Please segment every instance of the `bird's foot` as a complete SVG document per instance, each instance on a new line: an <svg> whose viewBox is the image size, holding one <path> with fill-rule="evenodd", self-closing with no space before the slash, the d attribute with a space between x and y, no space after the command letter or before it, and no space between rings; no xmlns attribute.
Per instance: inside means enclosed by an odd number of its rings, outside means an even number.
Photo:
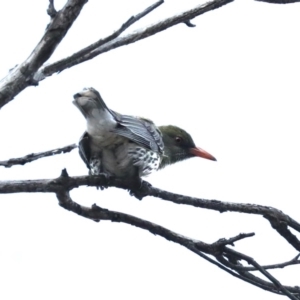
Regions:
<svg viewBox="0 0 300 300"><path fill-rule="evenodd" d="M109 174L105 173L101 173L101 174L105 179L105 185L103 185L99 186L101 190L103 190L107 188L108 188L108 186L110 182L110 179L114 176L112 176Z"/></svg>
<svg viewBox="0 0 300 300"><path fill-rule="evenodd" d="M136 183L134 184L134 188L129 191L130 195L135 197L140 200L141 200L146 196L148 195L148 189L152 186L149 182L145 181L140 178L138 178Z"/></svg>
<svg viewBox="0 0 300 300"><path fill-rule="evenodd" d="M99 189L103 190L107 188L108 188L108 186L110 182L110 179L113 177L109 174L105 173L99 173L97 174L91 174L89 175L95 176L99 176L100 182L101 180L101 185L98 185L96 186L97 190ZM103 183L104 180L104 185Z"/></svg>

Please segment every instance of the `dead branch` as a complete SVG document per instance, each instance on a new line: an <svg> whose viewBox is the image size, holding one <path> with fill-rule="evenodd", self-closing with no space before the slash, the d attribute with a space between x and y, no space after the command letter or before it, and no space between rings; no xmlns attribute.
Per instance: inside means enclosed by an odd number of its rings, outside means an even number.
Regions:
<svg viewBox="0 0 300 300"><path fill-rule="evenodd" d="M66 153L70 152L76 148L77 148L77 144L73 144L64 147L58 148L43 152L36 153L32 153L18 158L12 158L8 160L4 161L0 161L0 166L5 166L3 167L9 168L15 165L25 165L25 164L36 160L42 158L59 154Z"/></svg>
<svg viewBox="0 0 300 300"><path fill-rule="evenodd" d="M66 58L53 63L47 66L42 67L39 71L38 78L41 80L56 73L72 67L83 62L91 59L101 54L122 46L130 44L158 33L178 24L183 23L191 24L190 20L196 17L230 3L235 0L216 0L199 5L194 8L156 23L148 27L138 30L123 37L115 38L114 39L104 43L107 38L99 41L94 44L100 44L96 50L92 45ZM84 51L90 47L91 47L92 51Z"/></svg>
<svg viewBox="0 0 300 300"><path fill-rule="evenodd" d="M44 78L41 73L40 68L51 56L58 45L64 37L71 26L79 14L83 6L88 0L69 0L62 10L58 12L55 11L53 1L49 1L49 6L47 12L52 18L50 23L47 27L45 34L26 61L12 69L6 77L0 81L0 109L12 100L19 93L30 85L38 85L39 81ZM125 23L121 27L121 28L106 38L95 43L75 54L81 57L103 44L107 43L118 36L131 25L152 11L164 2L160 0L145 10L134 17L132 17Z"/></svg>
<svg viewBox="0 0 300 300"><path fill-rule="evenodd" d="M264 265L263 267L265 270L270 269L274 269L283 268L287 266L298 264L300 264L300 260L298 260L298 259L300 255L299 253L298 255L289 261L277 264L269 265ZM244 267L244 270L248 271L252 271L257 270L253 267Z"/></svg>
<svg viewBox="0 0 300 300"><path fill-rule="evenodd" d="M236 251L227 247L227 248L223 250L230 255L230 258L235 257L235 260L244 260L249 264L253 265L257 270L271 281L276 288L289 298L295 300L300 299L294 295L285 287L273 276L266 270L256 262L253 258L248 256L244 254L239 253Z"/></svg>
<svg viewBox="0 0 300 300"><path fill-rule="evenodd" d="M231 249L227 247L235 242L248 237L252 237L255 233L243 234L227 239L222 239L212 244L208 244L201 241L192 239L177 233L157 224L123 213L102 208L94 204L91 208L83 206L73 201L70 196L68 191L62 186L56 193L60 206L81 216L92 220L98 222L102 220L109 220L113 222L122 222L146 230L155 235L158 235L168 240L181 245L205 259L213 263L225 271L238 278L261 288L280 295L285 295L289 298L295 300L299 299L300 295L300 287L283 286L275 277L270 274L252 258L246 255ZM239 260L244 260L253 265L255 270L259 271L269 279L271 283L245 271L240 271L240 265ZM227 263L228 257L235 257L235 263ZM205 253L214 256L216 260L213 260L204 254ZM251 274L251 279L248 278L247 274ZM64 174L65 179L68 174Z"/></svg>
<svg viewBox="0 0 300 300"><path fill-rule="evenodd" d="M54 4L54 0L49 0L49 5L47 10L47 14L52 18L54 18L56 16L57 12L55 9Z"/></svg>
<svg viewBox="0 0 300 300"><path fill-rule="evenodd" d="M300 242L296 236L289 230L289 226L300 233L300 224L293 219L276 208L266 206L250 204L226 202L215 200L210 200L186 196L165 191L154 187L144 181L142 183L131 179L126 180L110 177L104 174L97 176L83 176L69 177L65 170L61 173L64 175L54 179L22 180L12 181L0 181L0 193L4 194L9 193L18 193L25 192L29 193L36 192L45 192L56 193L60 191L62 187L68 191L81 186L108 187L114 187L129 190L132 195L141 200L144 196L152 196L178 204L190 205L196 207L225 212L229 211L243 213L260 215L267 219L275 230L298 251L300 251Z"/></svg>
<svg viewBox="0 0 300 300"><path fill-rule="evenodd" d="M151 196L175 203L224 212L235 212L260 215L269 221L273 229L298 251L300 251L300 240L291 232L290 227L300 233L300 224L293 219L276 208L259 205L227 202L190 197L172 193L153 187L146 182L138 182L131 180L122 180L104 175L70 177L64 169L60 177L53 179L7 181L0 182L0 193L4 194L11 193L35 192L44 193L55 193L59 201L60 206L81 216L95 221L106 220L125 223L145 230L181 245L227 272L233 276L273 293L286 296L291 299L300 299L300 287L284 286L272 275L266 270L286 267L295 264L299 264L299 254L293 259L288 262L262 266L251 257L229 248L242 239L252 237L254 233L243 234L227 239L221 239L214 243L210 244L181 235L157 224L120 212L107 210L96 205L89 207L82 206L72 200L68 192L81 186L116 187L129 190L130 194L141 200L144 196ZM66 58L49 65L45 65L80 13L84 5L89 0L68 0L63 9L56 11L53 0L49 0L47 12L51 18L44 35L30 55L24 62L12 69L6 77L0 81L0 108L7 104L19 93L29 86L36 85L42 80L51 75L91 59L103 53L148 37L178 24L183 23L190 27L194 26L190 20L202 14L230 3L235 0L218 0L212 1L166 19L122 37L119 36L133 24L162 4L163 0L157 2L127 21L115 32ZM0 166L8 167L25 164L41 158L71 151L76 148L75 144L44 152L29 154L23 157L15 158L0 162ZM256 1L280 4L284 4L300 2L300 0L256 0ZM266 279L256 276L251 272L260 272ZM250 263L251 267L245 265Z"/></svg>
<svg viewBox="0 0 300 300"><path fill-rule="evenodd" d="M12 100L16 95L29 86L39 84L34 78L34 75L39 68L50 58L56 48L62 40L80 13L80 12L84 5L89 0L69 0L66 4L56 15L50 22L43 37L34 49L30 55L24 62L12 69L6 77L0 81L0 109Z"/></svg>
<svg viewBox="0 0 300 300"><path fill-rule="evenodd" d="M140 13L135 16L130 17L124 24L122 24L120 28L110 35L105 38L101 39L85 48L75 53L71 56L67 58L64 59L65 63L68 63L68 61L74 61L89 54L91 52L97 48L105 44L106 44L116 38L128 28L142 18L151 12L159 6L165 1L161 0L145 9L144 11ZM50 65L45 67L46 69L50 67ZM63 70L60 70L56 72L60 72ZM55 62L54 64L50 64L52 65L56 64ZM59 64L60 60L59 62L56 62Z"/></svg>

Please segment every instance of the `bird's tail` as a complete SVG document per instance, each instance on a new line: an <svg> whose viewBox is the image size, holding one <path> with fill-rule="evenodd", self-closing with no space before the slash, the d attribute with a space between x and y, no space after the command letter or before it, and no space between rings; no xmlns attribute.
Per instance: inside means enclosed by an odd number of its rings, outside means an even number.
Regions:
<svg viewBox="0 0 300 300"><path fill-rule="evenodd" d="M90 116L97 111L101 114L107 114L114 115L111 111L107 106L98 91L91 87L92 88L87 88L80 92L75 94L73 97L74 97L74 101L73 102L76 107L81 111L85 118L86 118Z"/></svg>

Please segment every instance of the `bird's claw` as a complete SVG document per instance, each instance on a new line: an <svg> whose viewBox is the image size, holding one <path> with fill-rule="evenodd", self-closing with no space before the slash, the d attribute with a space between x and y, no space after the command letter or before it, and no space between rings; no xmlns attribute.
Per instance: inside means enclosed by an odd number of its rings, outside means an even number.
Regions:
<svg viewBox="0 0 300 300"><path fill-rule="evenodd" d="M135 197L140 200L141 200L146 196L148 195L147 190L152 186L149 182L145 181L140 178L138 178L138 181L135 188L134 189L129 191L130 195Z"/></svg>
<svg viewBox="0 0 300 300"><path fill-rule="evenodd" d="M110 182L110 179L113 177L109 174L105 173L100 173L96 175L93 176L98 176L102 179L105 179L105 184L103 184L96 186L97 190L100 188L102 190L106 189L106 187L107 189Z"/></svg>

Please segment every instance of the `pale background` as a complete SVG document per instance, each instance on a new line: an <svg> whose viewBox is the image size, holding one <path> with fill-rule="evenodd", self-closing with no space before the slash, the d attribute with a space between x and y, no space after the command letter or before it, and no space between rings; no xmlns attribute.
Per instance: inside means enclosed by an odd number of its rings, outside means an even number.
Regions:
<svg viewBox="0 0 300 300"><path fill-rule="evenodd" d="M167 168L146 178L155 186L178 193L210 199L275 206L300 222L299 204L300 148L299 136L300 4L275 5L247 0L240 0L192 20L197 28L190 28L181 24L149 38L104 54L88 62L48 78L37 87L29 87L0 111L0 160L64 146L78 141L85 127L84 119L72 103L72 95L85 87L92 86L100 91L108 106L119 112L147 117L159 125L175 124L190 132L196 144L213 154L219 161L213 162L195 158ZM53 194L15 194L0 196L0 299L150 299L279 299L279 296L266 292L236 279L182 247L140 229L123 224L105 222L95 223L60 208ZM267 221L261 217L234 213L222 213L175 204L148 197L139 202L125 191L112 188L102 191L91 188L81 188L72 192L73 199L85 205L96 203L103 207L128 213L157 223L187 236L209 242L234 236L242 232L256 232L256 237L236 243L236 249L254 257L261 264L279 263L290 259L298 253L273 231ZM25 60L40 39L49 20L46 10L49 1L10 1L0 1L1 54L0 59L0 78L4 77L10 68ZM102 1L90 0L50 61L65 57L115 30L131 16L151 5L153 1L116 0ZM47 158L25 165L0 170L0 180L56 178L65 167L72 176L88 174L76 150L68 154ZM170 0L131 28L128 32L197 5L199 1L180 1ZM284 284L299 285L299 265L287 269L271 272ZM66 1L55 1L57 9Z"/></svg>

